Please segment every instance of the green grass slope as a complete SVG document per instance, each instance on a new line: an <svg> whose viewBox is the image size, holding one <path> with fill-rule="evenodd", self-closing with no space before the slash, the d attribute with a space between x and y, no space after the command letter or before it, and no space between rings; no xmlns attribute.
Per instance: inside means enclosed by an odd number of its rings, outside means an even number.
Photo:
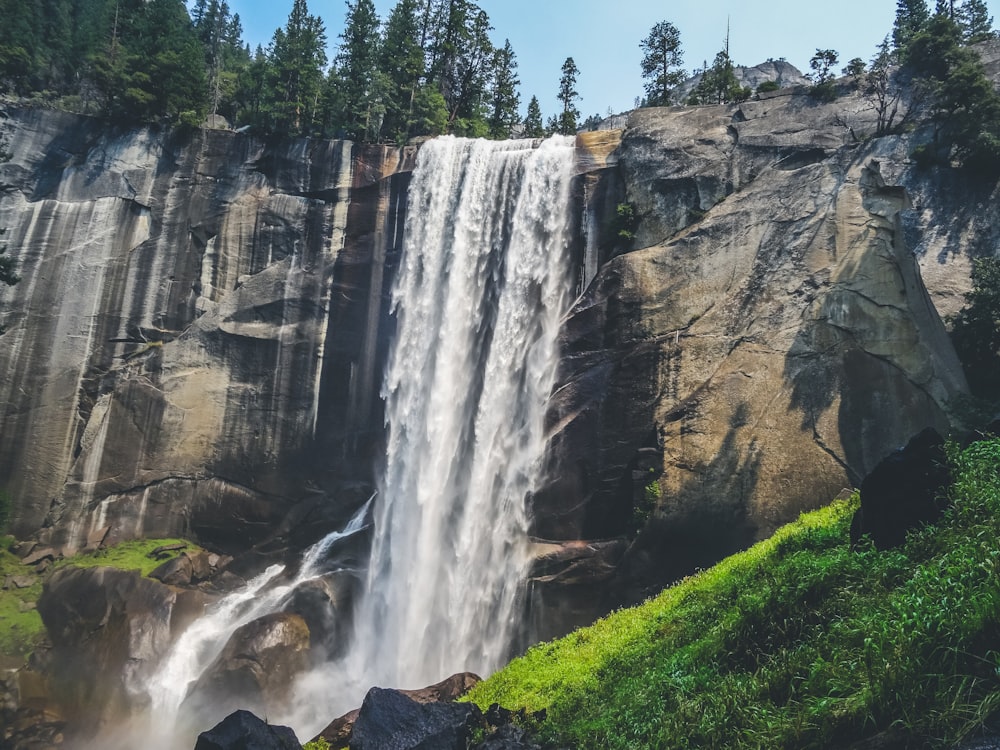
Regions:
<svg viewBox="0 0 1000 750"><path fill-rule="evenodd" d="M474 689L469 698L485 709L490 703L548 713L539 726L539 739L564 748L839 748L888 729L928 747L944 746L978 728L1000 705L1000 439L950 451L955 481L949 492L955 504L939 525L912 533L903 549L880 552L869 546L852 552L847 536L857 497L805 515L764 542L674 586L639 607L619 611L554 643L540 644Z"/></svg>

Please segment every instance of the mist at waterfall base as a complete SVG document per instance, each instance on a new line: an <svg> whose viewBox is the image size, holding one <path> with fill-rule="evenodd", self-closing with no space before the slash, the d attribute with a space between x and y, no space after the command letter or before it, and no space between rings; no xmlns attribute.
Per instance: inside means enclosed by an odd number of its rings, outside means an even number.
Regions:
<svg viewBox="0 0 1000 750"><path fill-rule="evenodd" d="M387 441L373 508L363 507L343 530L326 538L306 553L298 575L289 582L276 567L222 600L180 636L148 684L149 715L142 743L165 748L189 748L201 727L184 730L183 698L241 624L280 608L296 585L325 573L324 560L340 539L358 532L370 519L373 526L372 550L362 594L353 611L353 634L344 654L298 679L286 710L268 711L268 722L291 725L303 742L317 733L334 718L359 705L370 686L415 688L433 684L456 672L492 673L507 659L520 618L529 554L527 499L539 482L546 439L543 416L556 376L559 325L569 303L570 186L574 159L573 138L496 142L441 137L421 146L409 190L404 245L391 299L397 325L383 384Z"/></svg>

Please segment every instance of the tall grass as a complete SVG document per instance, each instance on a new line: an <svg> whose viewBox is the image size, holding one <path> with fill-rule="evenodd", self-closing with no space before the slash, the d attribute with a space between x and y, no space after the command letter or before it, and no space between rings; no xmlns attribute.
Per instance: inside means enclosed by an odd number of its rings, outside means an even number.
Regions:
<svg viewBox="0 0 1000 750"><path fill-rule="evenodd" d="M484 708L495 701L509 708L547 709L539 739L580 748L800 748L841 746L890 728L927 746L944 746L976 729L1000 704L1000 588L1000 439L949 451L956 480L949 493L955 504L938 525L912 532L902 549L881 552L868 545L852 552L848 532L858 498L836 502L779 530L774 536L669 589L639 607L618 612L557 642L539 645L475 688L469 698Z"/></svg>

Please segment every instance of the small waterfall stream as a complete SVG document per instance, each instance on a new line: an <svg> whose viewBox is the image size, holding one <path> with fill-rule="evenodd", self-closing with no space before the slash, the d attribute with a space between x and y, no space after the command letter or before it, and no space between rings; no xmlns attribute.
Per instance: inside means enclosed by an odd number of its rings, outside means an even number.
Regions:
<svg viewBox="0 0 1000 750"><path fill-rule="evenodd" d="M556 376L559 325L569 303L570 188L574 161L574 139L493 142L442 137L422 145L410 188L403 254L392 297L397 328L383 387L388 442L373 511L375 531L366 588L354 616L354 635L345 657L300 680L295 696L296 716L269 718L292 724L303 738L312 735L338 714L359 705L368 686L377 685L411 688L430 684L461 670L489 674L505 662L520 618L521 594L529 560L527 499L538 484L545 445L544 412ZM164 733L175 720L185 694L239 626L276 609L294 586L324 572L321 566L331 545L363 528L371 500L343 531L331 534L307 552L296 580L281 580L282 568L272 567L191 626L172 648L148 687L152 713Z"/></svg>

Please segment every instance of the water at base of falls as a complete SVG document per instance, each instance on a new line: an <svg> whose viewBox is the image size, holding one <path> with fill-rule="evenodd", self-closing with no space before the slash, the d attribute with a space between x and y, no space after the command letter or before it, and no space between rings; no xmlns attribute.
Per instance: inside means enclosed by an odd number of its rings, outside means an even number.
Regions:
<svg viewBox="0 0 1000 750"><path fill-rule="evenodd" d="M269 715L271 723L290 723L304 741L335 717L360 704L366 690L373 685L413 688L431 684L459 671L490 674L507 659L520 617L528 562L528 497L538 485L546 440L544 422L546 403L555 382L560 322L569 302L570 187L574 161L574 139L494 142L443 137L421 145L409 192L404 247L392 297L397 326L384 383L387 444L373 513L374 537L365 591L354 613L354 634L345 656L304 676L296 686L292 715ZM290 587L275 587L270 570L193 625L177 643L149 687L157 721L168 725L176 716L188 686L205 669L237 626L274 608ZM304 575L322 558L323 540L302 567Z"/></svg>

